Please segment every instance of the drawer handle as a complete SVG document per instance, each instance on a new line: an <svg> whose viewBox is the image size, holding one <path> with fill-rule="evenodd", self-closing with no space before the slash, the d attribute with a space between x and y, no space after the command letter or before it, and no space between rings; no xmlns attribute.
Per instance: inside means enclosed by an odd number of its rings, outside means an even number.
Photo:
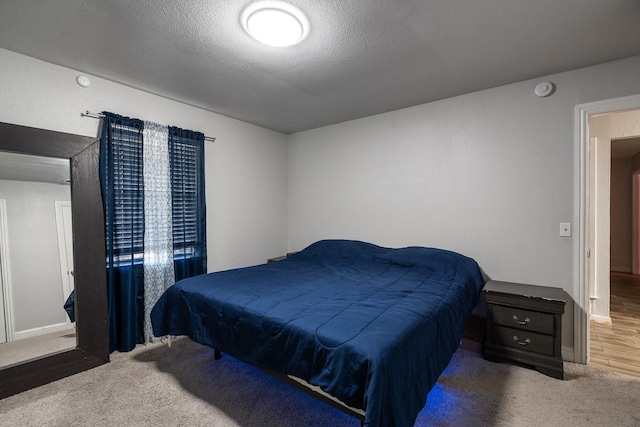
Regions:
<svg viewBox="0 0 640 427"><path fill-rule="evenodd" d="M531 322L530 318L527 317L523 320L525 321L520 321L517 315L514 315L513 318L514 321L521 325L526 325Z"/></svg>
<svg viewBox="0 0 640 427"><path fill-rule="evenodd" d="M514 341L515 341L520 345L525 346L531 343L531 340L528 338L527 338L523 341L519 341L518 337L517 336L513 336Z"/></svg>

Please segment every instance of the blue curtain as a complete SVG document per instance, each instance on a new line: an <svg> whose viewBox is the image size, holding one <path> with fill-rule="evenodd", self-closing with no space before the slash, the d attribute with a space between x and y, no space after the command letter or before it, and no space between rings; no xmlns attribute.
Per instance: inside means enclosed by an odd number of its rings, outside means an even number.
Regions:
<svg viewBox="0 0 640 427"><path fill-rule="evenodd" d="M144 236L143 135L144 125L143 121L106 112L102 125L100 155L100 175L105 213L105 227L107 251L106 268L107 273L110 351L128 351L144 341L144 270L143 266ZM169 142L171 173L175 276L176 280L206 273L205 203L204 192L204 134L171 127L169 131Z"/></svg>

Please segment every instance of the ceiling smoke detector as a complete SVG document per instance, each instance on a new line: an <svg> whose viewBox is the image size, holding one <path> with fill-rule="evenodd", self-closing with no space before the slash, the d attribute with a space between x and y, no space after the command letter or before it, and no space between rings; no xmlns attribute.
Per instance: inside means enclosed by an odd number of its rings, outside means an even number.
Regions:
<svg viewBox="0 0 640 427"><path fill-rule="evenodd" d="M291 4L279 1L262 1L253 4L245 9L241 16L242 26L249 35L258 41L269 46L280 47L292 46L304 40L308 34L309 30L309 22L302 12L297 8Z"/></svg>
<svg viewBox="0 0 640 427"><path fill-rule="evenodd" d="M549 96L554 92L555 86L552 82L542 82L537 85L534 90L535 95L539 97L545 97Z"/></svg>

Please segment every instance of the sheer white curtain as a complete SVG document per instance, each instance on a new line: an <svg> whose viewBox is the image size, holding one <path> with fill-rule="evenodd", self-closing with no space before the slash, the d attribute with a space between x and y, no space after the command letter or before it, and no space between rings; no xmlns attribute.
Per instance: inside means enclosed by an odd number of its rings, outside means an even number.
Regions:
<svg viewBox="0 0 640 427"><path fill-rule="evenodd" d="M145 121L143 135L143 171L144 193L144 334L145 342L154 342L160 339L153 336L150 318L150 312L161 295L174 281L172 203L171 181L168 138L168 127Z"/></svg>

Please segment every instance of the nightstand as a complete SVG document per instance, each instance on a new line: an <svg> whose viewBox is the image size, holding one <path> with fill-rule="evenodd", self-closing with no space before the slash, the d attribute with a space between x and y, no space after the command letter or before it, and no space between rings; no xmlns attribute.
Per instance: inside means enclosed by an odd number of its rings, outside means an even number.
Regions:
<svg viewBox="0 0 640 427"><path fill-rule="evenodd" d="M299 251L295 251L293 252L289 252L285 255L272 258L269 258L267 261L268 263L281 261L287 258L292 255L297 253Z"/></svg>
<svg viewBox="0 0 640 427"><path fill-rule="evenodd" d="M562 336L562 317L566 303L570 298L564 290L557 288L496 281L488 281L483 289L487 307L487 327L483 353L485 359L496 362L512 361L531 366L541 372L554 378L563 379L564 375L561 350Z"/></svg>

